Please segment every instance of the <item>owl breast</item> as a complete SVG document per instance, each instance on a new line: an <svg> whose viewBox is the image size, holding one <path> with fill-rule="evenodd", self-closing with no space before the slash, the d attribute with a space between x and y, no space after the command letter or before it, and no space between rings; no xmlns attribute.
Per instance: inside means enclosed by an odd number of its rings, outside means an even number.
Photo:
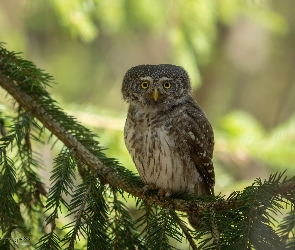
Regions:
<svg viewBox="0 0 295 250"><path fill-rule="evenodd" d="M182 143L181 148L177 137L173 116L177 116L184 111L180 109L169 116L169 120L166 116L160 116L154 111L142 113L140 110L134 110L130 109L127 118L124 131L125 135L125 143L132 157L141 178L147 184L154 184L159 188L176 192L201 193L204 191L197 191L202 181L202 180L193 161L186 152L188 151L188 146Z"/></svg>

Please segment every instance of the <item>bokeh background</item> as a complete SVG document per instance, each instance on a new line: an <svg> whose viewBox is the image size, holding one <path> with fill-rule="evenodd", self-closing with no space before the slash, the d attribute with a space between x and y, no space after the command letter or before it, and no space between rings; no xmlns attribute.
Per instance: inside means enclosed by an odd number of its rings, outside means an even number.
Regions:
<svg viewBox="0 0 295 250"><path fill-rule="evenodd" d="M180 65L187 69L192 81L194 96L206 113L214 128L216 141L214 160L216 172L216 193L227 195L235 190L241 190L258 177L267 178L271 173L287 170L286 174L290 176L295 174L295 24L295 1L289 0L161 0L43 0L0 0L0 40L9 51L22 52L25 59L32 61L54 77L54 83L49 90L62 107L86 126L94 130L100 137L101 144L109 150L105 151L108 156L116 158L129 169L136 171L123 142L123 128L128 105L123 102L120 91L124 74L130 67L140 64L154 64L167 63ZM42 170L42 175L47 182L55 153L50 144L38 148L43 157L46 168ZM0 110L9 110L10 98L4 98L5 92L0 88Z"/></svg>
<svg viewBox="0 0 295 250"><path fill-rule="evenodd" d="M216 192L230 192L235 189L241 189L250 183L257 177L266 178L271 172L287 170L290 175L295 173L295 18L294 14L295 2L291 0L278 1L212 0L162 0L82 0L60 1L56 0L38 1L14 0L0 0L0 41L5 43L6 49L21 53L25 59L33 61L36 65L53 75L55 83L49 91L60 102L60 106L98 134L108 156L117 158L128 168L135 169L125 148L122 133L127 106L122 100L120 89L124 73L133 65L169 63L183 66L189 73L192 81L194 97L204 109L215 130L216 143L215 150L215 163L217 175ZM44 148L45 165L51 166L50 149ZM1 104L8 100L1 98Z"/></svg>

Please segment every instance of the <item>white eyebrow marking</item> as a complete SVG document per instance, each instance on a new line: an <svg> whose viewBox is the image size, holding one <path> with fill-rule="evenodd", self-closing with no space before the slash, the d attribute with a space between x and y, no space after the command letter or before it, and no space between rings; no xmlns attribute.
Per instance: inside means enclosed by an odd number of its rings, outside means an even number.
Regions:
<svg viewBox="0 0 295 250"><path fill-rule="evenodd" d="M169 80L169 81L173 79L165 77L162 77L158 80L161 82Z"/></svg>
<svg viewBox="0 0 295 250"><path fill-rule="evenodd" d="M148 80L149 82L153 82L153 78L149 76L145 76L147 77L140 77L141 80Z"/></svg>

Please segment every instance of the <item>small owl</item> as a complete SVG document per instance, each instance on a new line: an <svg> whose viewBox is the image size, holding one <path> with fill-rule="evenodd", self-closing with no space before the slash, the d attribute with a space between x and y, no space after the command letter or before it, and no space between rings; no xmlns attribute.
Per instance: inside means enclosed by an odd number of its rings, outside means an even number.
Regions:
<svg viewBox="0 0 295 250"><path fill-rule="evenodd" d="M124 100L129 103L129 108L124 130L124 135L125 143L132 157L141 178L148 188L158 188L160 194L168 196L173 192L194 193L198 195L214 193L214 170L212 160L214 144L214 136L212 128L203 111L191 95L191 86L189 77L186 71L181 67L168 64L162 64L158 65L142 65L136 66L127 71L122 84L122 92ZM194 224L193 219L189 217L191 224Z"/></svg>

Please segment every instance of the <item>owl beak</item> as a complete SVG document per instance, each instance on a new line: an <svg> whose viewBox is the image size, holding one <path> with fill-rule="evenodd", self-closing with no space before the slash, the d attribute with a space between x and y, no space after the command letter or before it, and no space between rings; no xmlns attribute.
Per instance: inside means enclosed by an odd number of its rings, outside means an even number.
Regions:
<svg viewBox="0 0 295 250"><path fill-rule="evenodd" d="M157 101L159 96L159 93L157 89L155 89L157 88L153 89L152 95L154 100Z"/></svg>

